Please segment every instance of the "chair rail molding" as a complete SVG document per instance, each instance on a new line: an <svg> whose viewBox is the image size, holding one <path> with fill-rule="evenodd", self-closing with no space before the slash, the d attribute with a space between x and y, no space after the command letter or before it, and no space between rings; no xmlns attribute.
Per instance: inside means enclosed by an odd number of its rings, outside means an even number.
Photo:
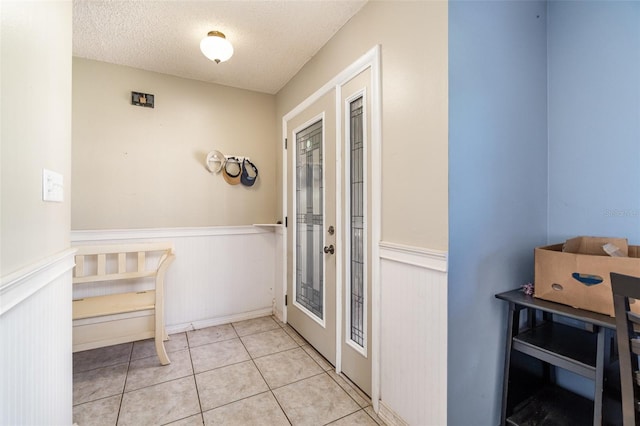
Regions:
<svg viewBox="0 0 640 426"><path fill-rule="evenodd" d="M235 235L269 233L273 230L262 228L266 225L246 225L242 226L221 226L199 227L157 228L123 229L80 230L71 230L71 240L74 244L88 241L137 239L154 238L189 237L212 236Z"/></svg>
<svg viewBox="0 0 640 426"><path fill-rule="evenodd" d="M74 264L73 254L75 253L76 249L67 249L21 269L11 273L1 279L0 284L0 316L19 304L62 275L73 268Z"/></svg>
<svg viewBox="0 0 640 426"><path fill-rule="evenodd" d="M434 270L443 272L447 272L448 268L448 253L444 251L423 248L382 241L379 245L380 251L380 258L397 262Z"/></svg>

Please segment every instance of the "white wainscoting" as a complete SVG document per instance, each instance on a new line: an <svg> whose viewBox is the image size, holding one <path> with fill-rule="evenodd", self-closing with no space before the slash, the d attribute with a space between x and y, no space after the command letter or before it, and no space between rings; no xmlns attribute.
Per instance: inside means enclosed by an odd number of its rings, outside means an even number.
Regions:
<svg viewBox="0 0 640 426"><path fill-rule="evenodd" d="M379 414L388 424L433 425L447 425L447 253L383 242L380 246L380 410Z"/></svg>
<svg viewBox="0 0 640 426"><path fill-rule="evenodd" d="M67 250L3 278L0 287L0 365L2 369L0 384L0 425L40 425L49 424L70 425L72 421L72 379L71 270L73 266L73 250Z"/></svg>
<svg viewBox="0 0 640 426"><path fill-rule="evenodd" d="M167 272L165 280L165 323L169 333L195 329L272 314L274 306L274 290L278 268L275 260L280 258L280 253L276 252L277 226L234 226L228 227L177 228L122 230L71 231L71 245L120 243L124 241L131 242L151 242L168 241L174 244L176 259ZM97 286L92 290L77 288L73 297L78 297L78 292L83 292L81 296L87 296L86 291L109 292L108 287Z"/></svg>
<svg viewBox="0 0 640 426"><path fill-rule="evenodd" d="M274 314L279 320L284 321L286 320L284 310L284 295L286 291L287 282L286 284L286 255L285 251L286 233L284 226L280 226L275 229L275 273L274 296Z"/></svg>

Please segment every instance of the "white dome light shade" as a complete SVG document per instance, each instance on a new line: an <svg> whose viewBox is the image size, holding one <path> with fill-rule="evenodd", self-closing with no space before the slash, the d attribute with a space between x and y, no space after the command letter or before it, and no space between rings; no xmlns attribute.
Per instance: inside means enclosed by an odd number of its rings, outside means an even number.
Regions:
<svg viewBox="0 0 640 426"><path fill-rule="evenodd" d="M228 41L223 33L216 31L212 31L200 42L200 48L203 54L209 59L218 63L226 61L231 58L234 52L233 47L229 41Z"/></svg>

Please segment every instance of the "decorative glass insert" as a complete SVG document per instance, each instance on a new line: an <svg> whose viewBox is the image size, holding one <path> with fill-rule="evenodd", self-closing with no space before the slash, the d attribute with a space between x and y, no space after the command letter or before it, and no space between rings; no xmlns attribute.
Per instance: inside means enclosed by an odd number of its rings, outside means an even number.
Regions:
<svg viewBox="0 0 640 426"><path fill-rule="evenodd" d="M350 218L351 231L350 240L350 268L351 272L350 281L350 339L359 346L364 347L365 296L364 287L364 266L365 258L364 235L365 230L364 191L364 151L363 112L363 96L350 103Z"/></svg>
<svg viewBox="0 0 640 426"><path fill-rule="evenodd" d="M296 134L296 250L296 301L321 320L323 319L323 230L324 226L323 207L323 147L322 119Z"/></svg>

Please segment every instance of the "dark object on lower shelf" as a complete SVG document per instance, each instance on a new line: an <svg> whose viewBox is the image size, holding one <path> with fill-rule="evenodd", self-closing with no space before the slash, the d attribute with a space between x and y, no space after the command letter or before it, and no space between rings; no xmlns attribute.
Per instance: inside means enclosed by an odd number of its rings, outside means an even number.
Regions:
<svg viewBox="0 0 640 426"><path fill-rule="evenodd" d="M588 425L593 424L593 401L558 387L547 386L540 391L518 405L514 410L514 414L507 419L507 424L518 426L563 426Z"/></svg>

